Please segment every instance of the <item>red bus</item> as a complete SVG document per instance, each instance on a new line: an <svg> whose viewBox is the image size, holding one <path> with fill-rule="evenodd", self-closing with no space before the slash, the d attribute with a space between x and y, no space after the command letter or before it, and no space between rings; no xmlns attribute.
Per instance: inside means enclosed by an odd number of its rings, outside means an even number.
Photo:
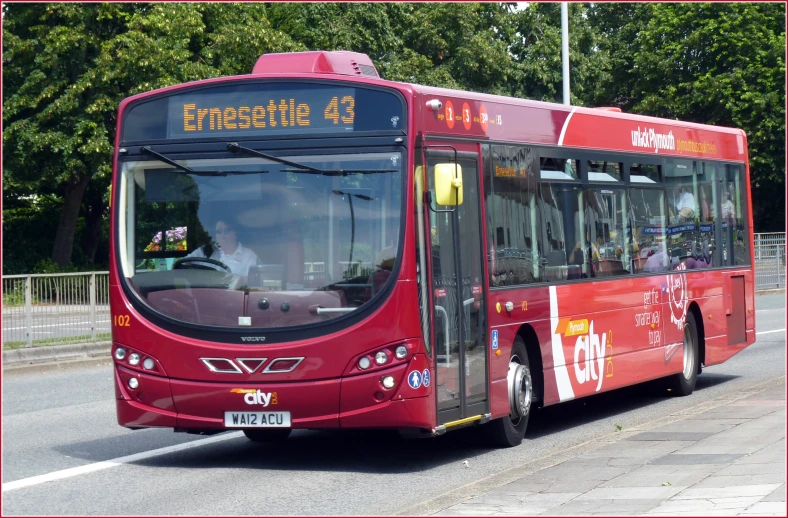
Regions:
<svg viewBox="0 0 788 518"><path fill-rule="evenodd" d="M625 114L612 109L591 109L385 81L367 56L346 51L262 55L250 75L209 79L132 96L120 104L113 172L110 285L118 422L128 428L163 427L203 435L238 428L254 441L282 440L294 429L386 428L433 436L464 426L478 426L500 445L521 443L533 405L545 406L659 378L678 396L692 393L701 367L721 363L755 341L752 218L746 136L741 130Z"/></svg>

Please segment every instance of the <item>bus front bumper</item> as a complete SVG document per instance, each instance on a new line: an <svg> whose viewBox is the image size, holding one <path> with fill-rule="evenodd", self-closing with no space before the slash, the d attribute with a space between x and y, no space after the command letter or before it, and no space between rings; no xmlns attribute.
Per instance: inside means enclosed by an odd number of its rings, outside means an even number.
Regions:
<svg viewBox="0 0 788 518"><path fill-rule="evenodd" d="M299 382L261 383L216 383L171 379L135 371L116 365L116 401L118 424L131 428L163 427L194 431L210 431L249 428L241 423L233 423L227 413L247 414L254 413L281 416L286 414L293 429L376 428L411 428L430 429L434 427L436 418L432 387L420 387L415 391L404 377L413 370L413 362L372 373L334 379ZM383 376L392 376L397 383L390 389L385 389L381 383ZM137 389L129 388L132 376L137 380Z"/></svg>

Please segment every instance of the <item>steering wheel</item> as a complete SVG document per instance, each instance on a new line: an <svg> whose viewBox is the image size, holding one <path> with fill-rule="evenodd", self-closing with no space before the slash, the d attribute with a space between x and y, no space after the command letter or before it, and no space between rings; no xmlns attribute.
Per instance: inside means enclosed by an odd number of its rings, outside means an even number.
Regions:
<svg viewBox="0 0 788 518"><path fill-rule="evenodd" d="M179 260L173 265L173 269L196 269L205 270L220 271L220 268L226 272L232 274L231 268L221 261L203 257L186 257Z"/></svg>

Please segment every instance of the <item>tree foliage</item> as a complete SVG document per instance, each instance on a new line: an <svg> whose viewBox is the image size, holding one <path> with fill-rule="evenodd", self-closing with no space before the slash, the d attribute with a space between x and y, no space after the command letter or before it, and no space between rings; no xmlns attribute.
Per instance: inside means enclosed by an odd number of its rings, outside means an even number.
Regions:
<svg viewBox="0 0 788 518"><path fill-rule="evenodd" d="M123 98L137 93L187 81L247 72L262 53L303 50L284 34L270 29L263 4L103 4L9 4L5 6L3 33L3 139L4 227L25 227L25 215L36 211L38 196L49 194L60 201L59 213L47 215L59 219L56 232L50 236L52 261L64 267L72 261L75 238L81 221L86 240L80 248L93 250L93 257L81 257L85 263L96 263L96 238L106 242L107 234L100 231L107 212L106 192L109 186L117 107ZM12 265L4 264L4 271L30 268L43 258L11 253ZM4 238L4 250L29 248ZM12 229L6 237L21 237Z"/></svg>
<svg viewBox="0 0 788 518"><path fill-rule="evenodd" d="M4 4L3 45L3 170L4 272L32 271L37 264L50 259L64 268L69 262L88 269L107 262L107 198L118 103L129 95L187 81L248 73L261 53L312 50L349 50L368 54L386 79L558 102L562 102L560 4L531 3L519 10L512 4L468 3L191 3L19 4ZM743 128L749 136L756 230L778 230L784 221L785 131L785 4L699 4L597 3L570 5L570 55L573 105L617 105L626 111Z"/></svg>
<svg viewBox="0 0 788 518"><path fill-rule="evenodd" d="M603 99L630 111L656 116L745 129L748 139L756 231L784 230L785 214L785 4L721 3L698 4L678 3L674 4L595 4L590 10L590 18L603 38L603 47L614 61L611 80L596 97L596 101Z"/></svg>

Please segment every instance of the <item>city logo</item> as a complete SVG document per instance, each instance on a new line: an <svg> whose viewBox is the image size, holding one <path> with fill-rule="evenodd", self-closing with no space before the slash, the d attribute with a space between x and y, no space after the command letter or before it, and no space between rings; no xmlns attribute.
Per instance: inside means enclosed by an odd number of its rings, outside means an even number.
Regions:
<svg viewBox="0 0 788 518"><path fill-rule="evenodd" d="M244 401L249 405L261 405L265 407L278 404L278 396L276 392L271 392L267 393L254 389L235 388L230 391L232 393L244 394Z"/></svg>
<svg viewBox="0 0 788 518"><path fill-rule="evenodd" d="M605 353L608 345L611 351L609 371L612 377L612 342L611 332L601 334L601 340L598 334L594 333L594 321L592 320L588 329L588 333L578 337L575 345L574 356L574 366L577 382L583 384L592 380L597 381L596 391L599 391L602 385L605 361Z"/></svg>
<svg viewBox="0 0 788 518"><path fill-rule="evenodd" d="M589 331L589 325L587 319L583 319L578 321L568 321L566 331L564 336L574 336L587 334Z"/></svg>
<svg viewBox="0 0 788 518"><path fill-rule="evenodd" d="M596 382L596 391L600 391L604 377L613 377L612 340L612 329L597 335L594 329L594 320L588 321L587 319L573 320L565 317L558 320L554 334L563 343L561 335L565 338L577 336L574 351L574 368L576 379L579 384L584 384L592 381Z"/></svg>

